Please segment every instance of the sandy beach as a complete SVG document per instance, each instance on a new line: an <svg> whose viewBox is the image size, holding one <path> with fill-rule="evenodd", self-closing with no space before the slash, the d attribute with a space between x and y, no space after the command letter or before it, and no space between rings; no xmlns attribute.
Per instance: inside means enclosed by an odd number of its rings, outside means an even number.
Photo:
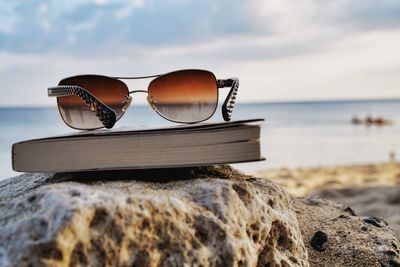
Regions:
<svg viewBox="0 0 400 267"><path fill-rule="evenodd" d="M374 216L383 218L388 222L390 227L396 232L397 237L400 237L400 162L387 162L382 163L342 166L332 166L308 168L299 168L295 169L283 168L259 172L257 176L267 178L282 185L292 194L298 196L318 196L348 205L359 215L364 216Z"/></svg>

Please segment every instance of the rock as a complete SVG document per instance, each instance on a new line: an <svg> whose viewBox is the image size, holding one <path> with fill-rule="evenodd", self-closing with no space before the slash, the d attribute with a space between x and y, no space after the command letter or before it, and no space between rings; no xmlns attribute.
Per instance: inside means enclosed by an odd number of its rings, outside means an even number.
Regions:
<svg viewBox="0 0 400 267"><path fill-rule="evenodd" d="M189 266L308 266L307 253L292 204L291 197L280 187L266 180L244 175L227 166L202 168L143 171L102 172L67 174L26 174L0 182L0 266Z"/></svg>
<svg viewBox="0 0 400 267"><path fill-rule="evenodd" d="M327 234L319 230L315 232L315 233L311 239L310 242L311 247L315 250L321 252L325 251L325 245L328 240L328 238Z"/></svg>
<svg viewBox="0 0 400 267"><path fill-rule="evenodd" d="M350 208L334 202L313 197L314 198L294 198L294 204L304 241L308 251L309 260L310 266L400 266L400 245L393 232L382 219L359 217L355 215L354 211Z"/></svg>
<svg viewBox="0 0 400 267"><path fill-rule="evenodd" d="M346 204L346 205L351 206L358 215L374 218L383 218L389 223L389 227L393 229L396 234L397 238L400 238L400 185L393 185L391 186L367 186L351 188L331 189L326 189L315 192L313 194L327 199ZM371 223L374 221L380 224L375 219Z"/></svg>
<svg viewBox="0 0 400 267"><path fill-rule="evenodd" d="M384 220L374 217L358 217L351 205L343 206L333 202L316 198L301 198L291 197L280 187L266 180L244 175L227 166L144 171L95 172L68 174L26 174L0 182L0 266L312 266L400 266L399 252L400 244Z"/></svg>
<svg viewBox="0 0 400 267"><path fill-rule="evenodd" d="M388 223L381 218L378 218L373 216L371 217L367 217L363 218L363 222L370 224L376 227L381 228L385 226L388 226Z"/></svg>

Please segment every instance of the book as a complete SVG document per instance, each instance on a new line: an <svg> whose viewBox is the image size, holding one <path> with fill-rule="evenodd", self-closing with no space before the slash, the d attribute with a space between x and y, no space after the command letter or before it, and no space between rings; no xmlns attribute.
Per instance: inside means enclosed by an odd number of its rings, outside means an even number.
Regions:
<svg viewBox="0 0 400 267"><path fill-rule="evenodd" d="M260 151L260 123L263 119L246 120L220 123L206 123L147 129L120 129L85 131L71 134L24 141L13 144L12 149L12 166L15 171L28 172L67 172L109 170L140 169L171 168L247 162L264 160Z"/></svg>

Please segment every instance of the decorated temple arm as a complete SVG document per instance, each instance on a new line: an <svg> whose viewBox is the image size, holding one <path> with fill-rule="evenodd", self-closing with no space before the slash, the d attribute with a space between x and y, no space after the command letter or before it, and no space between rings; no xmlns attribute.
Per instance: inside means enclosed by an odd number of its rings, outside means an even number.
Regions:
<svg viewBox="0 0 400 267"><path fill-rule="evenodd" d="M222 114L225 121L230 121L232 113L235 103L238 89L239 85L239 79L237 78L229 78L231 79L220 80L222 79L217 80L217 87L220 88L227 87L231 87L231 89L229 93L222 106Z"/></svg>
<svg viewBox="0 0 400 267"><path fill-rule="evenodd" d="M84 101L91 111L95 112L96 115L102 123L106 128L112 128L116 121L116 113L110 108L99 100L89 92L80 86L64 85L54 87L48 88L48 96L53 97L61 97L66 96L75 95L79 97Z"/></svg>

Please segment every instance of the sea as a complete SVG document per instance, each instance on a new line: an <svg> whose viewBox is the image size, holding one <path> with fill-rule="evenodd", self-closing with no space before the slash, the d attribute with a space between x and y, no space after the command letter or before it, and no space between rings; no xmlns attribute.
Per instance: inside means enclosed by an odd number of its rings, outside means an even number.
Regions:
<svg viewBox="0 0 400 267"><path fill-rule="evenodd" d="M381 162L388 161L390 157L400 158L400 99L391 100L339 101L323 101L272 103L238 104L233 111L233 120L264 118L261 133L261 151L266 160L260 162L233 164L234 167L244 172L253 174L260 171L283 167L316 167L330 165L346 165ZM11 148L13 143L25 140L69 133L76 132L63 123L56 107L40 108L20 108L0 107L0 179L21 174L12 170L11 159ZM172 126L174 124L158 116L149 106L139 105L132 105L116 126L145 127ZM380 117L390 120L392 124L383 126L371 125L352 125L351 120L355 115L362 120L368 116L373 118ZM215 122L223 121L220 107L210 121Z"/></svg>

